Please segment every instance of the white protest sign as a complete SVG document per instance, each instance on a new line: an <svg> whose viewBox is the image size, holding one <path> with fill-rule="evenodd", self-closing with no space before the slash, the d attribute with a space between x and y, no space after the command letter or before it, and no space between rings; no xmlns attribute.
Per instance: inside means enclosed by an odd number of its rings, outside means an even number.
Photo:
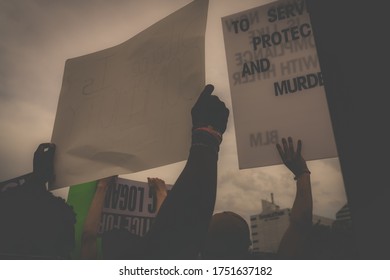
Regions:
<svg viewBox="0 0 390 280"><path fill-rule="evenodd" d="M116 185L108 188L105 197L104 207L102 213L99 230L99 234L115 229L125 229L134 234L142 236L148 231L157 213L157 197L155 192L151 191L148 183L125 179L123 178L118 178ZM171 189L173 185L166 185L167 190Z"/></svg>
<svg viewBox="0 0 390 280"><path fill-rule="evenodd" d="M303 154L306 160L312 160L326 158L337 157L337 152L333 134L324 87L324 79L321 72L311 25L305 2L299 1L278 1L222 18L225 45L234 118L239 164L240 169L272 165L282 163L274 145L284 137L292 136L294 140L303 139Z"/></svg>
<svg viewBox="0 0 390 280"><path fill-rule="evenodd" d="M131 173L181 161L187 159L191 134L191 120L190 111L205 84L205 34L208 6L208 0L196 0L168 16L122 44L102 51L67 60L65 68L52 138L52 142L56 144L55 165L56 180L50 188L54 189L82 183L101 177Z"/></svg>

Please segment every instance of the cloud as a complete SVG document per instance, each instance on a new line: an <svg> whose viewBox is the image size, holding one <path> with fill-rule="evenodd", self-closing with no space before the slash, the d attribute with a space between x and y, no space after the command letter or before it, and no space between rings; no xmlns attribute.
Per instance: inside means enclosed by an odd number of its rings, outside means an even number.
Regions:
<svg viewBox="0 0 390 280"><path fill-rule="evenodd" d="M54 117L50 112L44 110L39 106L33 103L20 101L16 103L3 101L0 112L0 131L3 131L0 135L0 167L0 180L3 181L9 179L28 173L32 171L32 165L33 153L40 143L47 142L50 138Z"/></svg>

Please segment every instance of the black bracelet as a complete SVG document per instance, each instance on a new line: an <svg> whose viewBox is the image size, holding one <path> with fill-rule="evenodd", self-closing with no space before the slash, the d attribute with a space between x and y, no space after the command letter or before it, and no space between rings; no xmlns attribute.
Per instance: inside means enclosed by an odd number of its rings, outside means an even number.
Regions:
<svg viewBox="0 0 390 280"><path fill-rule="evenodd" d="M209 133L205 131L199 130L195 131L193 131L192 136L192 146L201 146L208 147L215 151L217 154L219 151L219 147L220 143L214 136Z"/></svg>
<svg viewBox="0 0 390 280"><path fill-rule="evenodd" d="M294 180L297 180L300 176L304 174L305 173L310 174L312 173L308 170L306 170L302 171L298 176L297 174L294 178Z"/></svg>

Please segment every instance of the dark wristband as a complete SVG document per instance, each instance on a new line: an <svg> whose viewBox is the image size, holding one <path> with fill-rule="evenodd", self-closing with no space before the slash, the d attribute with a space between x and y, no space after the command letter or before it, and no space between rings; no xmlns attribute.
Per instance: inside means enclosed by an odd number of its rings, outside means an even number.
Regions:
<svg viewBox="0 0 390 280"><path fill-rule="evenodd" d="M302 175L306 173L309 174L310 174L312 173L308 170L304 170L293 178L295 179L293 180L296 180Z"/></svg>

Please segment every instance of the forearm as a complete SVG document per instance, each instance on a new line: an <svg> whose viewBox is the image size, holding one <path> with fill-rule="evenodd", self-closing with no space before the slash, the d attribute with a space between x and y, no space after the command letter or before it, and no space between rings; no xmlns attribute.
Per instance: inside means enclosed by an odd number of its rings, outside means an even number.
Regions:
<svg viewBox="0 0 390 280"><path fill-rule="evenodd" d="M278 256L283 259L284 258L291 259L304 258L305 255L306 241L310 232L312 221L312 209L313 207L311 190L310 175L309 173L305 173L297 178L297 190L294 202L290 215L290 223L280 243L278 251Z"/></svg>
<svg viewBox="0 0 390 280"><path fill-rule="evenodd" d="M179 224L177 218L189 218L200 213L203 215L211 215L214 206L216 189L217 167L217 154L206 147L198 146L192 146L189 157L185 167L162 205L156 219L156 225L160 220L165 222L169 221L169 224ZM191 224L190 219L185 222ZM180 220L180 225L184 222Z"/></svg>
<svg viewBox="0 0 390 280"><path fill-rule="evenodd" d="M190 155L187 164L185 168L179 177L175 185L175 189L172 189L170 195L180 197L183 201L183 208L187 203L197 211L197 215L201 214L204 217L211 216L214 208L216 194L217 174L217 164L218 156L216 152L207 147L199 146L193 146L190 151ZM193 213L190 210L186 215Z"/></svg>
<svg viewBox="0 0 390 280"><path fill-rule="evenodd" d="M217 153L209 147L199 146L193 146L190 151L190 154L186 165L169 194L163 203L152 227L148 234L149 242L157 244L161 248L156 248L157 254L162 258L161 254L166 254L174 258L191 258L195 257L199 249L200 243L207 231L214 207L216 194L217 168Z"/></svg>
<svg viewBox="0 0 390 280"><path fill-rule="evenodd" d="M298 177L296 183L297 190L296 195L293 206L291 210L290 222L296 226L302 227L306 228L311 226L312 222L312 216L313 206L311 186L310 175L309 173L304 173Z"/></svg>

